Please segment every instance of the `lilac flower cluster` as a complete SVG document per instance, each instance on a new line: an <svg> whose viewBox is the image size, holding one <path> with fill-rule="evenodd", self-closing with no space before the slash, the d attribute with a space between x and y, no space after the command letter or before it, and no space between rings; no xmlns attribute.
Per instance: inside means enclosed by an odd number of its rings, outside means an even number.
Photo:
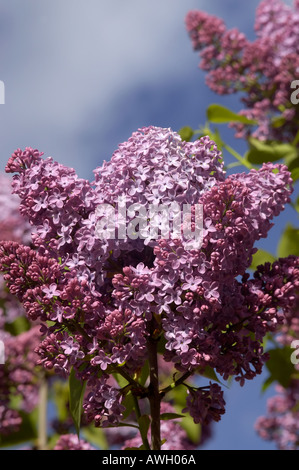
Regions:
<svg viewBox="0 0 299 470"><path fill-rule="evenodd" d="M53 450L96 450L96 449L83 439L79 439L77 435L73 434L67 434L65 435L61 435L57 441L55 445Z"/></svg>
<svg viewBox="0 0 299 470"><path fill-rule="evenodd" d="M29 413L34 409L38 401L38 386L39 382L37 368L36 370L37 354L33 351L39 342L40 338L39 326L35 326L28 331L21 334L16 337L11 336L7 333L2 337L5 347L5 364L0 366L0 434L4 435L12 433L17 431L22 423L22 417L20 410ZM18 398L18 406L16 409L14 404L11 402L12 397Z"/></svg>
<svg viewBox="0 0 299 470"><path fill-rule="evenodd" d="M216 383L210 383L209 387L201 387L194 390L189 386L188 393L186 403L186 407L182 412L189 412L190 416L192 416L195 423L200 423L204 425L207 425L213 420L217 422L225 412L225 402L223 396L223 392L220 386Z"/></svg>
<svg viewBox="0 0 299 470"><path fill-rule="evenodd" d="M22 217L19 210L20 200L18 196L11 193L11 187L12 181L6 174L0 173L0 205L1 209L0 220L0 228L1 240L11 240L21 242L25 244L29 244L31 240L31 234L32 228L27 220Z"/></svg>
<svg viewBox="0 0 299 470"><path fill-rule="evenodd" d="M12 240L26 245L30 243L31 237L31 227L29 223L20 213L19 208L20 200L18 196L11 193L11 178L4 174L0 174L0 205L1 209L0 220L0 240ZM0 295L1 299L0 312L0 330L3 330L6 323L11 323L19 316L24 315L24 311L22 305L17 301L15 297L8 292L2 274L0 277Z"/></svg>
<svg viewBox="0 0 299 470"><path fill-rule="evenodd" d="M0 275L0 295L1 299L0 316L0 338L4 345L5 359L5 364L0 365L0 435L7 435L17 431L22 423L22 416L19 411L29 412L34 408L37 402L37 378L35 366L38 356L34 353L34 349L38 344L40 335L36 326L30 331L13 337L6 329L17 319L24 316L24 309L20 302L7 289L3 276ZM11 194L11 178L4 174L0 174L0 204L1 208L0 221L0 240L10 240L28 245L31 239L31 227L29 223L19 212L20 199L17 195ZM18 403L16 408L16 398Z"/></svg>
<svg viewBox="0 0 299 470"><path fill-rule="evenodd" d="M131 378L142 369L147 360L150 341L165 342L164 358L179 370L190 375L207 366L214 368L225 379L232 375L242 384L260 372L265 359L261 342L267 332L273 330L280 321L279 311L292 303L292 289L289 285L297 274L290 269L297 261L291 257L285 275L280 274L280 262L269 271L259 272L250 280L245 271L251 264L255 242L267 234L272 225L272 219L282 211L292 192L292 181L286 166L268 164L259 169L226 178L220 153L208 136L191 143L183 142L178 134L169 129L147 127L136 132L116 150L111 160L95 170L95 179L93 183L78 178L74 171L48 158L42 159L39 151L28 148L16 151L8 161L6 171L15 173L12 187L21 200L20 210L35 228L33 249L14 242L2 242L0 246L0 267L10 290L23 304L29 319L42 321L45 338L37 349L42 365L66 376L74 366L79 378L86 380L89 393L84 405L85 413L98 424L119 422L122 418L124 390L108 382L112 372ZM129 237L108 239L96 237L96 226L99 219L97 208L103 204L116 205L120 197L126 205L146 206L152 202L169 206L174 202L190 205L193 211L196 204L202 204L204 213L203 244L199 249L187 249L183 238L133 239ZM222 398L213 388L209 395L212 402L204 419L218 419L222 409ZM218 396L220 405L217 414L212 396ZM271 290L269 281L277 277L277 289ZM190 398L188 402L193 411L197 401Z"/></svg>
<svg viewBox="0 0 299 470"><path fill-rule="evenodd" d="M125 408L121 403L123 398L121 392L112 384L111 386L111 380L107 374L103 374L101 378L93 381L93 387L86 397L85 402L83 406L87 421L94 421L96 426L105 426L118 424L122 417L125 410ZM92 383L90 380L89 387Z"/></svg>
<svg viewBox="0 0 299 470"><path fill-rule="evenodd" d="M259 417L255 424L256 431L261 438L274 442L279 450L298 450L299 434L299 413L298 409L299 393L299 384L298 379L292 381L289 387L285 388L281 386L276 386L277 395L274 396L268 399L267 406L267 415Z"/></svg>
<svg viewBox="0 0 299 470"><path fill-rule="evenodd" d="M229 94L239 92L243 93L241 100L245 108L239 113L258 122L255 130L245 124L232 124L236 129L236 136L243 138L251 135L261 140L274 140L291 142L297 133L298 107L291 103L291 83L298 77L299 63L299 6L296 0L293 9L280 0L263 0L257 8L255 27L257 38L251 42L236 28L228 30L222 20L216 17L200 11L190 11L186 17L186 28L190 35L194 49L199 51L201 59L200 67L208 73L206 79L208 86L218 94Z"/></svg>
<svg viewBox="0 0 299 470"><path fill-rule="evenodd" d="M299 413L298 409L299 395L299 383L298 379L299 363L294 364L294 376L290 377L289 384L284 387L281 385L276 385L277 394L267 400L267 414L258 418L255 424L256 430L261 438L274 442L279 450L297 450L299 446ZM284 321L275 338L280 345L289 347L294 339L298 339L299 329L299 321L298 317L299 305L299 295L297 292L295 305L291 308L285 310L285 316Z"/></svg>

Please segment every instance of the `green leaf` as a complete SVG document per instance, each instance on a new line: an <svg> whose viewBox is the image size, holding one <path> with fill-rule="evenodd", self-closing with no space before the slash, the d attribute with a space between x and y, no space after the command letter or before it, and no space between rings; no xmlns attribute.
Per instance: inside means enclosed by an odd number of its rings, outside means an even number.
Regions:
<svg viewBox="0 0 299 470"><path fill-rule="evenodd" d="M123 418L125 419L130 415L133 410L135 403L134 404L134 399L132 393L128 393L125 397L122 402L122 404L125 408L125 410L123 414Z"/></svg>
<svg viewBox="0 0 299 470"><path fill-rule="evenodd" d="M138 423L141 436L143 441L147 439L148 432L150 425L150 419L148 415L144 414L145 415L141 415L138 419Z"/></svg>
<svg viewBox="0 0 299 470"><path fill-rule="evenodd" d="M165 346L167 342L164 336L165 335L161 335L158 341L157 348L157 352L160 354L164 354L165 350Z"/></svg>
<svg viewBox="0 0 299 470"><path fill-rule="evenodd" d="M255 120L251 120L242 115L236 113L232 111L227 108L217 104L211 104L207 109L207 117L210 122L216 123L220 123L239 122L244 124L253 125L257 124Z"/></svg>
<svg viewBox="0 0 299 470"><path fill-rule="evenodd" d="M202 376L206 378L210 379L219 383L221 383L215 371L212 367L208 366L205 366L204 369L198 370L198 373Z"/></svg>
<svg viewBox="0 0 299 470"><path fill-rule="evenodd" d="M201 438L202 428L200 424L196 424L191 416L192 415L187 415L179 422L180 426L184 429L189 439L195 444L199 444Z"/></svg>
<svg viewBox="0 0 299 470"><path fill-rule="evenodd" d="M181 414L168 412L169 413L163 413L160 415L160 419L163 420L171 420L176 419L183 418L186 416Z"/></svg>
<svg viewBox="0 0 299 470"><path fill-rule="evenodd" d="M183 141L187 141L187 142L191 140L194 134L194 132L192 128L188 126L184 126L186 127L181 128L178 132L180 136Z"/></svg>
<svg viewBox="0 0 299 470"><path fill-rule="evenodd" d="M252 164L248 161L246 156L244 157L243 157L236 151L228 145L224 143L223 144L224 149L228 151L230 154L234 156L239 163L243 165L249 169L251 169L253 168Z"/></svg>
<svg viewBox="0 0 299 470"><path fill-rule="evenodd" d="M82 433L85 439L89 442L95 446L101 448L99 449L105 450L109 449L109 444L108 444L106 436L102 428L97 428L93 425L89 426L82 429Z"/></svg>
<svg viewBox="0 0 299 470"><path fill-rule="evenodd" d="M294 139L292 142L292 144L295 148L298 144L299 142L299 130L298 130Z"/></svg>
<svg viewBox="0 0 299 470"><path fill-rule="evenodd" d="M217 149L221 151L223 147L224 143L221 137L218 129L215 129L213 133L212 132L210 138L216 143Z"/></svg>
<svg viewBox="0 0 299 470"><path fill-rule="evenodd" d="M30 323L28 319L24 316L20 316L15 319L12 323L7 323L5 326L5 331L8 331L11 335L16 336L30 329Z"/></svg>
<svg viewBox="0 0 299 470"><path fill-rule="evenodd" d="M115 379L120 387L121 388L123 388L128 385L128 381L120 374L118 373L114 373L112 374Z"/></svg>
<svg viewBox="0 0 299 470"><path fill-rule="evenodd" d="M274 381L274 380L271 375L264 381L264 382L262 386L262 392L264 392L269 388L267 387L271 386Z"/></svg>
<svg viewBox="0 0 299 470"><path fill-rule="evenodd" d="M270 358L266 363L266 367L270 373L270 375L264 384L263 389L264 390L271 384L276 381L286 389L289 385L295 370L294 366L291 361L291 355L294 350L287 346L286 347L273 349L268 351Z"/></svg>
<svg viewBox="0 0 299 470"><path fill-rule="evenodd" d="M200 440L201 436L201 424L195 424L192 417L188 414L186 414L179 423L180 425L186 432L188 437L193 443L198 444ZM174 406L175 410L179 413L186 406L187 390L185 386L182 385L177 387L170 392L170 396L174 402Z"/></svg>
<svg viewBox="0 0 299 470"><path fill-rule="evenodd" d="M129 427L139 430L139 427L137 425L129 423L119 422L118 424L114 425L110 425L105 427L105 429L112 428L125 427Z"/></svg>
<svg viewBox="0 0 299 470"><path fill-rule="evenodd" d="M287 155L285 159L284 158L284 162L288 167L288 168L290 171L298 169L299 163L299 158L298 151L296 151L292 154Z"/></svg>
<svg viewBox="0 0 299 470"><path fill-rule="evenodd" d="M286 120L283 116L277 116L273 118L271 123L273 128L279 128L283 126L285 124Z"/></svg>
<svg viewBox="0 0 299 470"><path fill-rule="evenodd" d="M292 255L299 256L299 229L294 228L291 224L287 224L286 228L281 237L278 246L278 256L281 257L286 257L290 255Z"/></svg>
<svg viewBox="0 0 299 470"><path fill-rule="evenodd" d="M142 368L139 378L139 383L143 386L144 386L149 376L149 361L147 360L146 359L145 363Z"/></svg>
<svg viewBox="0 0 299 470"><path fill-rule="evenodd" d="M299 168L294 168L291 172L291 177L292 177L294 184L299 178Z"/></svg>
<svg viewBox="0 0 299 470"><path fill-rule="evenodd" d="M252 137L248 138L249 145L249 149L246 155L248 161L254 164L260 164L264 163L277 161L286 158L294 158L297 154L297 150L293 145L285 143L265 142L259 140Z"/></svg>
<svg viewBox="0 0 299 470"><path fill-rule="evenodd" d="M69 379L69 403L70 411L76 430L78 437L80 433L81 416L82 412L82 407L84 395L86 384L86 382L77 379L75 369L72 367Z"/></svg>
<svg viewBox="0 0 299 470"><path fill-rule="evenodd" d="M59 380L54 382L50 390L51 395L51 399L55 404L57 413L57 417L60 422L66 421L69 415L68 407L69 393L69 385L66 383Z"/></svg>
<svg viewBox="0 0 299 470"><path fill-rule="evenodd" d="M252 260L252 262L250 268L251 270L255 271L259 265L263 265L267 262L273 263L276 259L272 254L264 250L260 249L253 255Z"/></svg>
<svg viewBox="0 0 299 470"><path fill-rule="evenodd" d="M172 402L174 402L175 409L180 412L185 407L187 394L187 390L185 386L183 385L179 385L172 389L170 393L170 398Z"/></svg>

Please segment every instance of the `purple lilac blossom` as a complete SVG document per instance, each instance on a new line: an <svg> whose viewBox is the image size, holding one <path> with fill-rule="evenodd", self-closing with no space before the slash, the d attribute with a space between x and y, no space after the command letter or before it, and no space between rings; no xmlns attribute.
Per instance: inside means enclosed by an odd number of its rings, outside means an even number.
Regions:
<svg viewBox="0 0 299 470"><path fill-rule="evenodd" d="M277 394L269 398L267 404L267 414L258 418L255 424L256 431L261 438L273 442L281 450L298 450L299 444L299 413L298 409L299 395L299 383L298 376L299 368L297 351L295 353L294 370L288 384L284 386L277 384L276 389ZM293 340L298 341L299 333L299 320L298 316L299 306L299 296L297 293L295 306L285 311L284 321L274 339L283 347L291 347Z"/></svg>
<svg viewBox="0 0 299 470"><path fill-rule="evenodd" d="M29 223L20 213L19 209L20 201L19 197L11 193L11 178L5 174L0 174L0 205L1 209L0 220L0 240L10 240L25 244L29 244L31 239L31 230L32 228ZM0 330L4 329L5 324L13 322L17 317L24 315L24 310L21 304L14 296L9 293L2 275L0 277L0 295L1 299L0 314Z"/></svg>
<svg viewBox="0 0 299 470"><path fill-rule="evenodd" d="M245 272L251 264L256 242L267 235L273 224L273 218L279 215L289 201L293 188L289 171L285 165L264 164L261 169L226 177L221 156L214 142L207 136L190 143L182 141L179 135L171 130L151 126L134 132L127 142L121 143L110 160L95 170L95 180L91 183L78 177L73 170L42 156L39 151L28 148L16 151L8 161L6 171L14 173L13 190L21 198L20 210L35 228L32 248L16 242L2 242L0 246L0 267L10 291L22 302L29 319L42 321L44 338L37 349L40 364L66 377L74 366L79 378L86 381L89 392L84 404L85 414L98 425L120 423L124 409L122 402L125 396L119 386L109 382L110 374L118 370L131 377L142 368L147 359L147 340L152 333L150 325L156 321L155 337L165 342L164 359L174 365L177 370L191 375L208 365L225 379L233 375L241 384L261 373L266 356L262 346L264 336L282 322L281 312L292 304L294 290L298 284L297 258L291 257L257 271L252 278ZM195 204L202 204L204 217L203 243L200 248L186 248L183 238L160 238L151 240L124 238L103 239L96 236L97 208L102 204L116 205L120 197L126 205L138 204L146 207L154 198L159 198L163 204L190 204L193 216ZM208 408L211 418L218 420L220 415L213 406ZM198 400L187 401L194 417L198 419L194 407ZM274 292L269 288L270 280L278 285ZM219 407L222 411L222 398L218 392Z"/></svg>
<svg viewBox="0 0 299 470"><path fill-rule="evenodd" d="M61 435L57 441L55 445L53 450L96 450L96 449L83 439L81 437L80 440L76 434L67 434L65 435Z"/></svg>
<svg viewBox="0 0 299 470"><path fill-rule="evenodd" d="M262 0L257 9L255 25L256 39L252 42L248 40L242 32L235 28L228 30L222 19L201 11L190 11L186 16L186 28L190 36L194 50L199 51L200 59L200 68L207 72L206 83L215 92L221 95L242 92L241 101L245 107L239 113L256 122L255 126L238 123L231 124L236 130L236 136L242 138L250 136L263 140L268 140L292 142L297 133L298 113L298 107L291 102L291 83L298 77L299 67L299 6L298 1L294 1L293 8L287 5L281 0Z"/></svg>
<svg viewBox="0 0 299 470"><path fill-rule="evenodd" d="M4 435L17 432L22 422L22 416L19 411L29 413L34 409L38 402L38 397L39 381L38 370L36 367L38 357L34 350L39 343L40 339L40 335L39 326L34 326L29 330L17 336L12 336L7 333L2 336L5 348L5 364L0 365L0 434ZM11 397L19 397L18 409L11 408Z"/></svg>

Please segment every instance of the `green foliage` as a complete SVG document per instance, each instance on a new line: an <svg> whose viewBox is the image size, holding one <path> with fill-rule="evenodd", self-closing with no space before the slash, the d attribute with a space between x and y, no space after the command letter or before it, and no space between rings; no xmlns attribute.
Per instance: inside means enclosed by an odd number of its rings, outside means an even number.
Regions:
<svg viewBox="0 0 299 470"><path fill-rule="evenodd" d="M30 324L28 320L25 316L19 316L21 317L17 317L14 321L10 323L6 323L5 327L5 331L9 332L12 336L17 336L22 333L29 330L30 326Z"/></svg>
<svg viewBox="0 0 299 470"><path fill-rule="evenodd" d="M85 439L94 446L98 448L103 450L107 450L109 447L105 434L104 430L101 428L96 428L92 423L92 425L82 428L82 434Z"/></svg>
<svg viewBox="0 0 299 470"><path fill-rule="evenodd" d="M262 249L259 249L253 256L252 262L250 268L251 270L255 271L259 265L262 265L266 263L267 262L273 263L274 262L276 258L270 253Z"/></svg>
<svg viewBox="0 0 299 470"><path fill-rule="evenodd" d="M263 386L263 391L265 391L273 382L277 382L281 385L286 388L289 386L290 382L296 373L294 366L291 361L291 355L293 350L289 347L285 346L286 347L272 349L268 351L270 358L266 363L266 367L270 374L266 380Z"/></svg>
<svg viewBox="0 0 299 470"><path fill-rule="evenodd" d="M168 412L169 413L163 413L160 415L160 419L163 420L171 420L180 418L184 418L186 416L181 414Z"/></svg>
<svg viewBox="0 0 299 470"><path fill-rule="evenodd" d="M299 167L295 168L291 171L291 175L294 183L299 179L299 168L297 168Z"/></svg>
<svg viewBox="0 0 299 470"><path fill-rule="evenodd" d="M142 368L141 372L140 373L138 382L143 386L144 386L149 376L149 361L147 360Z"/></svg>
<svg viewBox="0 0 299 470"><path fill-rule="evenodd" d="M76 377L76 373L73 367L69 377L69 406L71 415L73 419L76 431L79 437L80 431L81 418L82 410L83 400L86 383L87 382L83 382Z"/></svg>
<svg viewBox="0 0 299 470"><path fill-rule="evenodd" d="M207 109L206 113L209 121L213 123L221 123L238 122L249 125L253 125L257 124L256 121L248 119L244 115L238 114L234 112L223 106L216 104L211 104Z"/></svg>
<svg viewBox="0 0 299 470"><path fill-rule="evenodd" d="M278 256L281 257L286 257L290 255L290 254L294 255L299 256L299 229L295 228L291 224L287 224L287 225L280 239L278 247Z"/></svg>
<svg viewBox="0 0 299 470"><path fill-rule="evenodd" d="M205 368L198 371L199 375L201 375L201 376L209 379L216 382L221 383L215 371L212 367L208 366L205 367Z"/></svg>
<svg viewBox="0 0 299 470"><path fill-rule="evenodd" d="M69 396L69 387L68 383L60 380L54 382L50 391L52 400L55 404L57 415L58 420L62 423L66 421L69 416L68 406Z"/></svg>
<svg viewBox="0 0 299 470"><path fill-rule="evenodd" d="M123 414L124 419L125 419L131 414L134 409L135 403L132 393L128 393L125 397L122 403L122 404L125 408L126 409Z"/></svg>
<svg viewBox="0 0 299 470"><path fill-rule="evenodd" d="M248 140L249 145L249 149L246 155L248 161L254 164L259 164L278 161L285 158L291 161L298 156L297 149L291 144L275 142L264 142L254 138L250 137Z"/></svg>
<svg viewBox="0 0 299 470"><path fill-rule="evenodd" d="M178 132L183 141L191 141L192 138L194 134L194 132L192 128L188 126L184 126L186 127L181 128Z"/></svg>
<svg viewBox="0 0 299 470"><path fill-rule="evenodd" d="M148 433L151 422L150 418L147 414L143 414L138 418L138 422L140 434L143 442L147 440Z"/></svg>

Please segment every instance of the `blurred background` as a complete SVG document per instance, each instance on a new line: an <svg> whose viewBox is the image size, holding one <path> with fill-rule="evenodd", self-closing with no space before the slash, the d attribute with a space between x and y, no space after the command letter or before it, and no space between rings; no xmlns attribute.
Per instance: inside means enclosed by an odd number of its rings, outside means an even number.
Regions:
<svg viewBox="0 0 299 470"><path fill-rule="evenodd" d="M118 144L128 139L133 132L141 127L151 125L171 128L176 131L186 125L196 129L205 123L207 106L213 103L222 104L237 112L241 107L237 96L218 97L206 87L204 73L198 69L199 57L193 50L185 28L185 16L191 9L200 9L223 18L229 28L238 27L250 39L254 39L255 10L260 1L241 2L237 0L126 0L50 0L0 0L0 52L1 56L0 77L5 86L5 104L0 105L0 171L4 171L7 160L15 149L30 146L38 149L61 163L73 167L80 177L93 180L93 169L110 159ZM255 420L266 412L266 399L275 393L271 387L263 395L260 388L268 373L241 387L235 382L225 392L227 412L220 422L215 425L213 438L205 445L204 449L274 449L274 445L261 440L254 431ZM268 239L259 245L274 253L280 236L290 214L288 209L278 220ZM241 153L245 150L245 143L234 139L234 132L223 125L220 130L224 140ZM233 158L225 154L225 163L231 162ZM233 171L245 171L241 167Z"/></svg>

